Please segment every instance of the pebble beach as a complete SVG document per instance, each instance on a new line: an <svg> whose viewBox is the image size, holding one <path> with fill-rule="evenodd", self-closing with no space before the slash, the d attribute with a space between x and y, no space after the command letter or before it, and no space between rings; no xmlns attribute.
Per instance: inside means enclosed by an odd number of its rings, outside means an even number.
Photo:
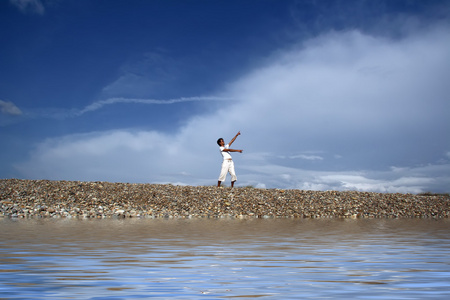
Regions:
<svg viewBox="0 0 450 300"><path fill-rule="evenodd" d="M322 191L263 189L250 187L220 188L213 186L178 186L167 184L142 184L97 182L34 180L0 179L0 217L7 218L450 218L450 198L448 194L438 195L423 195L392 193L382 193L347 191Z"/></svg>

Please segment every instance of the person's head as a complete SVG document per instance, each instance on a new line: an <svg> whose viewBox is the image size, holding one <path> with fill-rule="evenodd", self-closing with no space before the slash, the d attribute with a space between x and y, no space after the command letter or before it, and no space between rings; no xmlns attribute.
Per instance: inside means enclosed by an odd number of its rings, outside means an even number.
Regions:
<svg viewBox="0 0 450 300"><path fill-rule="evenodd" d="M217 141L217 143L219 146L223 146L224 145L224 141L223 138L219 138Z"/></svg>

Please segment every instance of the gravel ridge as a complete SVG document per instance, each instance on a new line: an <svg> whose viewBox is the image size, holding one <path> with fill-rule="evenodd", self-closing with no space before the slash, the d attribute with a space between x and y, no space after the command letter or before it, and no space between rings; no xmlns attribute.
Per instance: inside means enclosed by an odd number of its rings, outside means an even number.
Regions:
<svg viewBox="0 0 450 300"><path fill-rule="evenodd" d="M383 193L348 191L312 191L302 190L260 189L251 187L219 188L212 186L177 186L169 184L147 184L95 182L37 180L0 179L0 217L13 218L196 218L204 217L211 218L379 218L450 218L450 195L421 195L394 193Z"/></svg>

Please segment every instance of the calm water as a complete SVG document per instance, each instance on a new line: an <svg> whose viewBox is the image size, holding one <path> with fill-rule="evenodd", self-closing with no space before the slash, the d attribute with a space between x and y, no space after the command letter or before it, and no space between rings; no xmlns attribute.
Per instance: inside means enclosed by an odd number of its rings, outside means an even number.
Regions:
<svg viewBox="0 0 450 300"><path fill-rule="evenodd" d="M397 219L355 220L331 219L263 219L241 220L219 219L178 220L170 219L84 220L62 219L20 220L0 219L0 298L19 299L131 299L143 298L164 299L315 299L334 298L383 299L450 299L450 220Z"/></svg>

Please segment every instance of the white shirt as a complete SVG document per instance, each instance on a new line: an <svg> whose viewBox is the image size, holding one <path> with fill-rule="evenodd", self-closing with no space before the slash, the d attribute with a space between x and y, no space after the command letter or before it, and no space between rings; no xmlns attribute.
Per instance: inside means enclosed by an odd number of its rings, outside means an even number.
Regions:
<svg viewBox="0 0 450 300"><path fill-rule="evenodd" d="M232 158L229 152L227 151L222 151L225 149L229 149L229 144L226 144L224 147L220 147L220 151L222 156L223 156L223 160L232 159Z"/></svg>

